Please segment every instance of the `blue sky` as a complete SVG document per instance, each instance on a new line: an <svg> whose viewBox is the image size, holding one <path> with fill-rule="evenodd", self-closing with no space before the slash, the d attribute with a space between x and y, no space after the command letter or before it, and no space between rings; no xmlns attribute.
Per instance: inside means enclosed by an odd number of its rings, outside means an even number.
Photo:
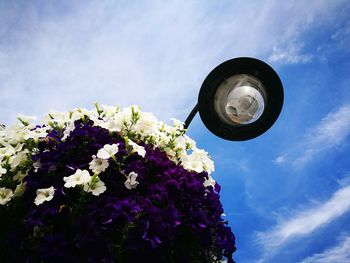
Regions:
<svg viewBox="0 0 350 263"><path fill-rule="evenodd" d="M251 56L265 61L275 68L283 82L285 91L285 104L279 119L269 131L255 139L243 142L229 142L218 138L208 132L197 115L190 126L188 135L197 141L198 146L208 151L216 163L215 178L222 187L221 198L227 218L236 236L238 249L234 256L237 262L301 263L350 262L350 126L350 2L338 0L281 1L277 0L257 1L75 1L3 1L0 5L0 121L7 125L15 122L17 113L41 116L51 109L66 110L77 107L92 108L94 102L125 106L138 103L144 111L151 111L161 120L169 123L172 116L183 121L196 102L200 86L209 72L220 63L234 57Z"/></svg>

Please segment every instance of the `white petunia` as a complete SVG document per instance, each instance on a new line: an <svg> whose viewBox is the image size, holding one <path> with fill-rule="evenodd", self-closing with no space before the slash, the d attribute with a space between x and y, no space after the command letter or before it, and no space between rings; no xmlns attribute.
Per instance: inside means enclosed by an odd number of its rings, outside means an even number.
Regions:
<svg viewBox="0 0 350 263"><path fill-rule="evenodd" d="M205 171L209 174L211 174L215 169L214 163L209 157L208 155L207 158L203 160L203 167Z"/></svg>
<svg viewBox="0 0 350 263"><path fill-rule="evenodd" d="M174 150L170 148L165 148L165 151L168 157L170 158L174 158L176 155L178 153Z"/></svg>
<svg viewBox="0 0 350 263"><path fill-rule="evenodd" d="M24 138L26 135L27 130L28 132L28 126L24 127L24 126L17 125L13 125L11 126L5 130L4 130L6 138L6 141L7 145L16 145L24 141L25 140Z"/></svg>
<svg viewBox="0 0 350 263"><path fill-rule="evenodd" d="M21 143L17 144L14 148L15 152L17 152L21 151L24 145L23 143Z"/></svg>
<svg viewBox="0 0 350 263"><path fill-rule="evenodd" d="M205 180L206 181L202 184L206 187L211 186L214 188L215 187L215 183L216 183L214 179L210 176L209 177L209 178Z"/></svg>
<svg viewBox="0 0 350 263"><path fill-rule="evenodd" d="M139 119L137 123L132 127L134 131L143 135L143 136L147 136L154 135L158 130L159 123L158 121L152 113L144 112L139 112Z"/></svg>
<svg viewBox="0 0 350 263"><path fill-rule="evenodd" d="M127 144L131 146L133 150L131 151L133 152L137 152L138 154L139 155L143 157L145 157L146 152L144 148L144 147L141 146L137 144L129 139L127 140Z"/></svg>
<svg viewBox="0 0 350 263"><path fill-rule="evenodd" d="M98 151L97 156L99 158L104 159L108 159L112 157L113 158L115 154L119 151L119 147L117 146L120 144L115 144L109 145L111 144L105 144L103 148Z"/></svg>
<svg viewBox="0 0 350 263"><path fill-rule="evenodd" d="M92 156L93 160L89 163L89 169L94 173L98 173L98 174L105 171L108 167L109 165L108 161L104 159L98 158L94 155Z"/></svg>
<svg viewBox="0 0 350 263"><path fill-rule="evenodd" d="M11 155L15 154L15 149L12 145L8 144L9 145L5 145L7 146L5 147L0 148L0 154L2 157L9 156L13 156Z"/></svg>
<svg viewBox="0 0 350 263"><path fill-rule="evenodd" d="M205 171L209 172L208 173L208 174L212 173L214 170L214 165L213 161L209 158L208 153L203 150L198 149L194 149L190 155L185 155L181 156L182 162L182 164L185 169L192 170L199 173Z"/></svg>
<svg viewBox="0 0 350 263"><path fill-rule="evenodd" d="M186 135L183 135L184 139L185 137L186 143L186 148L190 149L194 149L196 146L196 142Z"/></svg>
<svg viewBox="0 0 350 263"><path fill-rule="evenodd" d="M40 163L40 159L35 162L33 162L34 173L35 172L37 172L42 166L41 161Z"/></svg>
<svg viewBox="0 0 350 263"><path fill-rule="evenodd" d="M117 131L117 132L121 131L123 123L124 122L117 120L119 119L113 118L109 118L106 120L95 120L94 123L99 126L103 128L107 129L111 131Z"/></svg>
<svg viewBox="0 0 350 263"><path fill-rule="evenodd" d="M103 104L102 106L101 104L101 107L103 111L103 112L106 116L110 116L112 117L117 113L119 112L119 106L111 106Z"/></svg>
<svg viewBox="0 0 350 263"><path fill-rule="evenodd" d="M34 202L37 205L39 205L46 201L49 201L53 199L55 190L53 186L52 186L48 188L38 189L37 188L36 195L37 195Z"/></svg>
<svg viewBox="0 0 350 263"><path fill-rule="evenodd" d="M93 183L91 182L84 184L84 190L87 192L91 192L93 195L98 196L104 192L106 191L106 187L103 181L99 180L101 179L97 177Z"/></svg>
<svg viewBox="0 0 350 263"><path fill-rule="evenodd" d="M203 166L203 169L209 173L210 175L214 170L214 163L210 158L208 155L208 153L203 150L195 149L192 153L192 159L198 161L202 162Z"/></svg>
<svg viewBox="0 0 350 263"><path fill-rule="evenodd" d="M1 187L0 190L0 205L4 205L8 203L11 199L13 195L13 191L12 190L7 188Z"/></svg>
<svg viewBox="0 0 350 263"><path fill-rule="evenodd" d="M16 173L17 174L13 176L13 179L14 181L23 182L23 180L27 174L27 172L25 173L21 172L23 171L19 171Z"/></svg>
<svg viewBox="0 0 350 263"><path fill-rule="evenodd" d="M157 138L158 136L157 145L161 148L166 148L169 143L170 139L169 136L166 135L166 133L163 133L159 132Z"/></svg>
<svg viewBox="0 0 350 263"><path fill-rule="evenodd" d="M178 147L178 148L186 150L186 141L185 137L181 136L180 136L176 138L175 141L176 147Z"/></svg>
<svg viewBox="0 0 350 263"><path fill-rule="evenodd" d="M17 117L18 121L19 119L21 123L27 125L28 125L31 120L35 120L38 118L35 116L31 116L20 114L18 114Z"/></svg>
<svg viewBox="0 0 350 263"><path fill-rule="evenodd" d="M34 141L38 141L40 137L41 138L45 138L47 136L48 132L46 127L42 128L37 128L33 130L28 130L24 136L24 139L33 139Z"/></svg>
<svg viewBox="0 0 350 263"><path fill-rule="evenodd" d="M75 127L74 122L70 122L65 128L63 134L62 140L65 141L69 136L71 132L75 130Z"/></svg>
<svg viewBox="0 0 350 263"><path fill-rule="evenodd" d="M82 185L89 182L91 179L91 177L88 171L86 170L82 170L78 169L74 174L68 177L64 177L63 179L65 182L64 187L68 188L73 187L74 187L77 185Z"/></svg>
<svg viewBox="0 0 350 263"><path fill-rule="evenodd" d="M206 159L207 159L208 155L206 154L208 153L203 150L198 149L194 149L192 153L191 154L191 158L194 160L198 161L202 161Z"/></svg>
<svg viewBox="0 0 350 263"><path fill-rule="evenodd" d="M1 166L0 167L0 179L2 175L5 174L6 174L7 170L8 169L6 169Z"/></svg>
<svg viewBox="0 0 350 263"><path fill-rule="evenodd" d="M26 149L24 150L19 152L9 158L9 163L11 166L12 170L13 170L21 164L26 160L28 159L28 153L29 153L28 149Z"/></svg>
<svg viewBox="0 0 350 263"><path fill-rule="evenodd" d="M190 160L191 159L184 161L182 163L183 167L187 170L194 171L198 173L204 172L202 171L204 170L202 162Z"/></svg>
<svg viewBox="0 0 350 263"><path fill-rule="evenodd" d="M79 118L83 119L86 115L88 117L92 114L94 114L94 111L88 110L84 108L75 108L77 109L73 109L72 114L73 119L76 114L78 116L76 117L74 118L76 119L81 119Z"/></svg>
<svg viewBox="0 0 350 263"><path fill-rule="evenodd" d="M172 121L175 128L182 130L184 127L185 123L177 119L173 118L171 118L171 122Z"/></svg>
<svg viewBox="0 0 350 263"><path fill-rule="evenodd" d="M71 117L69 112L59 112L51 110L45 117L44 115L43 121L42 119L43 124L51 126L51 125L55 124L62 128L66 125L64 124L72 121L70 117Z"/></svg>
<svg viewBox="0 0 350 263"><path fill-rule="evenodd" d="M131 172L127 177L127 179L125 183L124 183L127 189L128 188L130 190L134 188L136 188L139 183L136 179L138 176L138 174L134 172Z"/></svg>

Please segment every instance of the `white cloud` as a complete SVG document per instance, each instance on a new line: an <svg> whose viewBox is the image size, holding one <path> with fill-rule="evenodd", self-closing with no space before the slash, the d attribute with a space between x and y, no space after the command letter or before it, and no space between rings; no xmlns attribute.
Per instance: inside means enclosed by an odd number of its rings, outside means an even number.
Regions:
<svg viewBox="0 0 350 263"><path fill-rule="evenodd" d="M333 39L337 41L344 42L350 37L350 21L347 21L347 23L338 29L331 37Z"/></svg>
<svg viewBox="0 0 350 263"><path fill-rule="evenodd" d="M336 263L346 263L350 262L350 236L345 236L347 237L343 238L341 242L335 246L330 248L326 250L321 253L317 253L309 257L308 257L301 262L299 263L331 263L329 262Z"/></svg>
<svg viewBox="0 0 350 263"><path fill-rule="evenodd" d="M305 43L301 41L301 37L306 32L312 28L317 29L325 25L330 24L335 20L334 13L337 12L340 16L340 12L335 11L343 4L347 2L343 0L333 1L331 5L328 0L322 0L320 1L308 1L308 3L300 1L282 1L275 4L274 8L276 13L280 12L281 16L277 16L279 20L272 19L275 23L279 23L284 30L284 31L276 41L272 44L272 51L268 59L271 63L287 64L308 63L314 59L314 55L311 53L305 53L303 47ZM293 16L295 15L292 20L287 17L289 16Z"/></svg>
<svg viewBox="0 0 350 263"><path fill-rule="evenodd" d="M300 36L311 29L313 25L333 19L333 13L345 1L311 1L303 2L270 0L263 4L248 2L227 2L217 3L162 1L136 2L138 3L108 1L76 2L70 6L55 2L47 2L37 5L33 2L19 3L2 1L0 11L0 103L2 107L0 114L0 121L8 124L13 122L18 112L33 115L42 115L50 109L67 110L73 107L92 107L94 101L109 104L119 103L123 106L131 104L140 104L145 110L152 111L162 119L167 119L172 116L184 119L195 103L201 83L212 68L227 59L238 56L246 56L267 57L272 53L276 60L306 61L301 49L290 48L284 43L294 43L298 46ZM293 59L288 57L287 53L292 53Z"/></svg>
<svg viewBox="0 0 350 263"><path fill-rule="evenodd" d="M314 205L306 209L297 212L293 215L288 217L288 219L282 220L270 229L265 232L261 232L257 233L257 241L263 248L265 252L264 259L260 262L265 262L264 260L270 256L275 254L282 247L292 241L300 237L309 235L324 226L330 223L349 211L350 207L350 186L342 187L332 195L332 197L325 202L321 204Z"/></svg>
<svg viewBox="0 0 350 263"><path fill-rule="evenodd" d="M282 62L285 64L295 64L302 63L302 64L306 63L311 62L313 58L313 54L302 54L302 48L300 45L294 44L289 44L286 46L281 47L275 46L274 45L273 50L271 55L268 59L269 61L274 62Z"/></svg>
<svg viewBox="0 0 350 263"><path fill-rule="evenodd" d="M286 162L287 158L286 155L282 155L278 156L275 160L272 161L276 164L279 165L281 165Z"/></svg>
<svg viewBox="0 0 350 263"><path fill-rule="evenodd" d="M350 52L349 41L350 43L350 21L347 21L345 24L338 28L338 29L331 37L334 41L335 45L333 45L333 52L335 49L335 51L340 53L343 55L349 52Z"/></svg>
<svg viewBox="0 0 350 263"><path fill-rule="evenodd" d="M275 164L279 165L287 163L291 163L298 167L302 166L311 161L319 154L332 150L342 145L342 144L350 134L350 105L345 105L328 114L315 126L309 130L302 140L296 144L297 146L289 151L281 154L274 161Z"/></svg>
<svg viewBox="0 0 350 263"><path fill-rule="evenodd" d="M317 50L317 58L324 63L328 61L330 57L333 59L336 57L343 57L347 55L350 51L350 22L348 19L342 20L344 19L340 19L331 24L335 26L334 27L333 34L329 36L329 41L325 41L320 43L316 50ZM349 8L345 8L340 11L340 17L343 12L349 13Z"/></svg>
<svg viewBox="0 0 350 263"><path fill-rule="evenodd" d="M317 126L312 129L306 137L305 142L303 148L303 154L294 160L294 163L298 165L303 164L311 160L319 153L324 151L333 149L333 148L338 146L343 143L350 133L350 105L346 105L339 108L336 112L330 113L324 118L321 121Z"/></svg>

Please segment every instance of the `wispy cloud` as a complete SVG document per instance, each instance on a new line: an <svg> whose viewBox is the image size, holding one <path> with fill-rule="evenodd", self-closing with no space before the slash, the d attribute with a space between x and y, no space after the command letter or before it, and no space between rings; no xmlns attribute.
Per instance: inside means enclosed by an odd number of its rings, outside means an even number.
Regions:
<svg viewBox="0 0 350 263"><path fill-rule="evenodd" d="M341 14L336 10L346 2L345 0L333 1L330 6L330 1L322 0L320 1L310 1L305 6L305 2L295 1L294 2L286 1L275 3L276 12L280 12L286 16L285 10L289 10L288 15L293 16L292 13L298 14L298 18L294 18L292 22L285 16L279 17L280 21L274 21L284 26L285 31L275 43L273 43L272 50L268 59L271 63L288 64L297 64L301 63L303 64L311 62L314 58L314 54L310 52L305 52L303 48L305 43L301 41L301 37L306 32L312 28L318 28L331 23L334 18L334 13Z"/></svg>
<svg viewBox="0 0 350 263"><path fill-rule="evenodd" d="M297 143L297 146L288 151L281 154L274 161L274 163L280 165L286 163L301 166L313 160L317 155L334 149L342 144L350 134L350 105L344 105L335 111L328 114L314 127L310 129L301 141Z"/></svg>
<svg viewBox="0 0 350 263"><path fill-rule="evenodd" d="M329 262L336 263L346 263L350 262L350 236L345 236L347 237L342 238L341 242L335 246L330 248L326 250L321 253L317 253L311 256L306 258L302 261L299 263L331 263Z"/></svg>
<svg viewBox="0 0 350 263"><path fill-rule="evenodd" d="M313 54L303 54L302 51L302 45L298 44L289 43L288 45L284 45L283 47L274 46L273 49L272 53L268 59L269 61L274 62L281 62L285 64L297 64L302 63L302 64L311 62L313 58Z"/></svg>
<svg viewBox="0 0 350 263"><path fill-rule="evenodd" d="M339 28L331 37L332 39L338 43L338 47L343 51L350 51L349 47L350 46L345 43L349 43L350 35L350 21L346 21L346 23Z"/></svg>
<svg viewBox="0 0 350 263"><path fill-rule="evenodd" d="M285 154L281 155L280 155L273 160L274 163L278 165L280 165L286 162L287 158Z"/></svg>
<svg viewBox="0 0 350 263"><path fill-rule="evenodd" d="M265 252L264 259L275 254L285 245L299 237L309 235L315 231L335 220L350 210L350 186L341 188L333 194L331 198L321 204L313 205L309 208L298 211L287 219L281 220L273 227L265 232L261 232L257 233L257 243L261 245ZM261 262L265 262L263 259Z"/></svg>
<svg viewBox="0 0 350 263"><path fill-rule="evenodd" d="M318 57L323 61L327 61L329 57L341 56L342 57L350 52L350 48L349 44L350 40L350 21L346 18L344 23L342 20L339 20L340 25L339 25L335 28L334 32L330 37L329 41L320 44L317 49L317 57ZM346 8L342 11L349 13L350 8Z"/></svg>

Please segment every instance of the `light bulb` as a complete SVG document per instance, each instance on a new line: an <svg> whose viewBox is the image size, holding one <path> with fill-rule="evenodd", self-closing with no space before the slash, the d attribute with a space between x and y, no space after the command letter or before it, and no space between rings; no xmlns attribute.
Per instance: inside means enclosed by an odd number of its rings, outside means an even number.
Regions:
<svg viewBox="0 0 350 263"><path fill-rule="evenodd" d="M244 74L239 74L226 79L219 87L215 95L215 102L214 104L215 110L220 118L225 122L232 125L246 125L257 121L261 116L265 107L265 99L264 88L259 80L252 76Z"/></svg>

